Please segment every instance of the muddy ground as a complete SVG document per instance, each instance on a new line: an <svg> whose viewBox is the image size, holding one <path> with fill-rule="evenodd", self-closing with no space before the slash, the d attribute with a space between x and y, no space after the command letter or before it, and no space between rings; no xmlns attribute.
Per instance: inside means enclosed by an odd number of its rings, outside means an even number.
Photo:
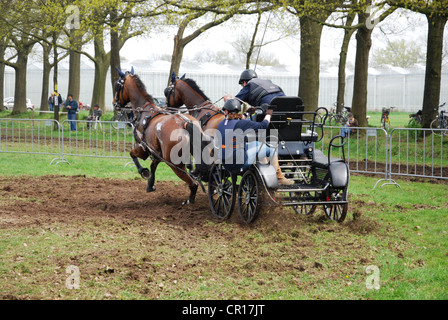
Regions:
<svg viewBox="0 0 448 320"><path fill-rule="evenodd" d="M16 248L10 244L3 252L5 261L0 288L0 299L181 299L185 298L202 299L275 299L305 297L316 299L338 298L331 291L323 293L319 287L326 281L355 283L353 277L360 276L358 282L362 289L365 266L376 262L363 236L382 230L393 233L387 226L379 228L377 223L363 216L364 209L371 205L367 200L350 203L346 221L342 224L328 223L321 213L310 218L292 213L292 209L266 204L259 218L250 226L242 225L236 209L229 221L221 223L211 215L207 194L199 189L195 204L182 207L182 202L188 198L188 188L181 182L156 182L157 192L146 193L144 180L114 180L73 176L46 176L42 177L0 177L0 230L5 237L13 236L21 241ZM81 268L83 290L65 290L65 267L75 264Z"/></svg>

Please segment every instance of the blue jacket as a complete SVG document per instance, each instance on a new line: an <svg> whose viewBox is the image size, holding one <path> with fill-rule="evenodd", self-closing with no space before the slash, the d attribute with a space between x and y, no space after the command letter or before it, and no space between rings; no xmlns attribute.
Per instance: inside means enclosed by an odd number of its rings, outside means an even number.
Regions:
<svg viewBox="0 0 448 320"><path fill-rule="evenodd" d="M66 107L70 106L72 108L68 109L67 107L68 114L75 114L77 112L78 108L78 102L74 100L70 101L67 98L66 103Z"/></svg>
<svg viewBox="0 0 448 320"><path fill-rule="evenodd" d="M249 120L229 120L225 119L219 123L217 129L221 135L221 139L222 139L220 148L219 157L226 168L230 171L238 170L247 160L247 155L244 146L244 133L251 129L255 132L261 129L268 129L269 123L266 119L261 122L257 122ZM231 145L226 145L226 140L228 140L232 137ZM243 137L236 137L237 133L243 133ZM226 138L226 136L230 133L233 135Z"/></svg>

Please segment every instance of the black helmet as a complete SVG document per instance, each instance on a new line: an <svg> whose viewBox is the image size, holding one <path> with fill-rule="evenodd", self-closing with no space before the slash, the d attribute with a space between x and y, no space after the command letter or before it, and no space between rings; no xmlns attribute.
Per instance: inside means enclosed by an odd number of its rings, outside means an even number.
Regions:
<svg viewBox="0 0 448 320"><path fill-rule="evenodd" d="M223 107L223 110L228 110L230 114L231 113L237 113L241 111L241 102L236 99L230 99L226 101Z"/></svg>
<svg viewBox="0 0 448 320"><path fill-rule="evenodd" d="M257 75L255 71L250 69L247 69L242 72L240 77L239 84L242 85L245 80L247 82L254 78L257 78Z"/></svg>

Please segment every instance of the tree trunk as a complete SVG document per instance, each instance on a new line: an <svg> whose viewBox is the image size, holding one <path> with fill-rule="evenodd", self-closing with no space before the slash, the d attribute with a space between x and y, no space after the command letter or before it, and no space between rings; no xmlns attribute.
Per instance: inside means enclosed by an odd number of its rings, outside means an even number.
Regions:
<svg viewBox="0 0 448 320"><path fill-rule="evenodd" d="M53 67L53 87L54 91L59 93L55 95L55 99L58 99L58 96L62 94L58 91L58 53L56 43L57 45L57 35L55 32L53 35L53 60L54 58ZM58 121L59 123L59 114L61 106L58 102L57 106L55 103L54 110L54 130L57 131L59 130Z"/></svg>
<svg viewBox="0 0 448 320"><path fill-rule="evenodd" d="M5 46L2 44L0 44L0 103L1 101L0 107L0 111L4 111L4 106L2 102L3 102L4 98L4 83L5 69L5 65L2 61L1 63L1 59L3 59L5 54Z"/></svg>
<svg viewBox="0 0 448 320"><path fill-rule="evenodd" d="M121 70L120 48L121 50L119 35L118 30L116 25L112 23L110 34L111 43L110 60L110 71L112 90L115 82L120 78L118 73L117 68ZM111 20L114 21L117 19L117 13L114 9L111 12Z"/></svg>
<svg viewBox="0 0 448 320"><path fill-rule="evenodd" d="M110 52L108 53L104 52L103 40L96 37L94 41L95 53L95 73L93 93L92 97L91 106L97 104L104 108L105 108L105 92L107 77L107 72L110 65Z"/></svg>
<svg viewBox="0 0 448 320"><path fill-rule="evenodd" d="M94 62L95 66L95 72L93 92L91 104L92 108L97 103L101 108L105 108L105 93L107 77L107 72L109 68L110 64L110 52L106 53L104 49L104 44L102 35L94 37L95 58Z"/></svg>
<svg viewBox="0 0 448 320"><path fill-rule="evenodd" d="M319 92L320 57L320 42L323 26L306 16L300 17L301 33L301 41L300 64L299 87L298 95L302 98L305 106L305 110L309 111L313 111L318 108Z"/></svg>
<svg viewBox="0 0 448 320"><path fill-rule="evenodd" d="M51 47L46 44L42 44L43 54L43 68L42 89L40 105L40 110L43 111L48 111L49 109L48 101L49 97L49 83L51 67L51 62L50 64L49 59L51 48Z"/></svg>
<svg viewBox="0 0 448 320"><path fill-rule="evenodd" d="M423 103L422 128L429 128L432 120L436 118L437 111L436 109L440 102L441 80L442 59L443 45L443 40L444 28L447 21L446 17L442 17L435 14L427 15L428 23L427 54L426 64L425 83Z"/></svg>
<svg viewBox="0 0 448 320"><path fill-rule="evenodd" d="M168 86L171 82L171 76L173 72L177 75L178 75L183 55L185 45L186 45L183 40L183 35L187 26L190 21L190 20L187 19L183 21L179 27L178 31L174 38L174 45L172 57L170 70L168 82Z"/></svg>
<svg viewBox="0 0 448 320"><path fill-rule="evenodd" d="M261 19L262 14L260 12L258 15L257 21L252 37L248 52L246 54L246 69L250 69L251 57L252 57L255 46L256 37L257 35ZM258 62L256 60L255 67Z"/></svg>
<svg viewBox="0 0 448 320"><path fill-rule="evenodd" d="M364 127L368 126L366 117L367 109L367 96L368 76L369 56L372 43L371 36L373 29L369 29L366 26L358 28L356 35L357 44L356 49L354 83L352 103L352 108L351 110L358 122L360 127ZM368 14L358 13L359 22L365 24Z"/></svg>
<svg viewBox="0 0 448 320"><path fill-rule="evenodd" d="M74 100L79 101L80 97L80 91L81 55L73 50L70 50L69 57L69 76L68 93L72 93ZM79 35L79 30L73 29L70 32L70 38L71 46L75 49L80 51L82 48L81 42L82 38L80 34Z"/></svg>
<svg viewBox="0 0 448 320"><path fill-rule="evenodd" d="M27 112L26 105L26 98L27 90L26 92L27 74L27 66L29 50L24 49L20 49L17 53L17 60L14 67L16 75L15 84L14 105L13 109L12 114L19 114Z"/></svg>
<svg viewBox="0 0 448 320"><path fill-rule="evenodd" d="M350 40L355 30L356 29L344 29L344 35L343 42L341 48L339 63L338 70L338 87L337 91L336 112L342 112L345 101L346 75L346 67L347 57ZM351 14L347 18L346 26L351 26L354 20L355 15Z"/></svg>

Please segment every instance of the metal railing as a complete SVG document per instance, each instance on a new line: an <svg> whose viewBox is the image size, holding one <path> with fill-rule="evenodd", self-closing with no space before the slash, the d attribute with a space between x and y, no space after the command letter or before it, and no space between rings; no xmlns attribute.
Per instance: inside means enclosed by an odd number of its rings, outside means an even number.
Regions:
<svg viewBox="0 0 448 320"><path fill-rule="evenodd" d="M443 179L448 180L448 136L440 133L448 131L440 129L436 130L413 128L396 128L388 132L382 128L358 127L355 133L346 138L345 151L346 160L352 172L379 175L384 176L376 183L374 189L382 181L382 186L387 184L400 185L391 178L395 176L401 176ZM50 155L56 156L49 164L64 162L68 164L67 156L85 157L130 159L129 151L135 147L132 124L125 122L101 121L73 120L77 131L71 131L71 120L66 120L60 123L55 120L29 119L0 119L0 153L16 153ZM333 137L342 133L343 127L325 126L324 131L324 137L315 147L321 149L324 153L328 152L328 143ZM340 148L333 148L331 157L340 157L342 152Z"/></svg>
<svg viewBox="0 0 448 320"><path fill-rule="evenodd" d="M66 156L94 157L103 158L114 158L129 159L129 151L134 149L135 142L133 134L133 127L131 123L125 122L103 121L71 120L64 120L60 126L62 151L61 156L64 160ZM71 122L75 125L76 131L71 131Z"/></svg>
<svg viewBox="0 0 448 320"><path fill-rule="evenodd" d="M375 185L375 189L380 182L384 185L391 184L399 187L398 183L391 178L394 176L403 176L442 179L448 179L448 136L440 133L448 131L440 130L412 128L399 128L393 129L389 132L381 128L370 128L357 127L355 133L346 138L345 150L346 160L352 172L385 175ZM343 127L325 127L322 143L318 146L324 153L328 147L326 141L337 135L342 134ZM341 157L341 150L336 149L331 151L333 157Z"/></svg>
<svg viewBox="0 0 448 320"><path fill-rule="evenodd" d="M58 122L54 120L16 119L0 119L0 153L23 153L34 154L53 155L58 156L61 152L60 135ZM54 130L55 126L59 130Z"/></svg>
<svg viewBox="0 0 448 320"><path fill-rule="evenodd" d="M0 153L16 153L50 155L56 156L51 160L50 165L54 163L58 164L62 162L69 163L66 156L94 157L109 158L130 159L129 151L133 149L135 145L133 134L133 127L131 123L107 121L66 120L61 123L55 120L13 119L0 119ZM77 131L71 131L70 125L73 121Z"/></svg>

